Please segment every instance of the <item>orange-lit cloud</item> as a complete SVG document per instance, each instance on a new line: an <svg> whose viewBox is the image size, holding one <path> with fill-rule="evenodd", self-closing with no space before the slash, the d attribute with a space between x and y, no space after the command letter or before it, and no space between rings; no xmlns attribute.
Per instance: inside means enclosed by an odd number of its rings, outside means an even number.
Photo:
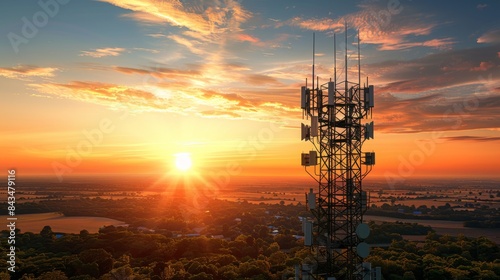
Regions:
<svg viewBox="0 0 500 280"><path fill-rule="evenodd" d="M100 0L131 11L127 16L141 22L149 24L153 23L160 24L167 23L173 26L184 27L207 36L212 33L218 33L231 29L235 32L240 23L248 19L252 14L247 11L236 1L231 0L225 1L223 6L220 2L207 3L209 7L197 6L191 6L178 0L165 1L147 0Z"/></svg>
<svg viewBox="0 0 500 280"><path fill-rule="evenodd" d="M248 34L238 34L237 39L240 41L247 41L253 43L259 43L261 42L260 39L257 38Z"/></svg>
<svg viewBox="0 0 500 280"><path fill-rule="evenodd" d="M39 92L45 94L59 97L105 105L116 108L127 107L149 109L155 108L158 109L165 108L161 105L165 105L164 101L153 94L146 91L124 86L114 84L95 82L88 82L76 81L66 84L51 83L31 84L30 86Z"/></svg>
<svg viewBox="0 0 500 280"><path fill-rule="evenodd" d="M377 109L375 116L377 126L377 130L386 132L397 133L411 133L435 131L453 131L483 129L493 129L500 126L500 96L494 94L486 95L471 95L465 98L461 96L457 96L453 97L441 95L430 95L421 97L409 98L400 98L388 93L378 94L377 103Z"/></svg>
<svg viewBox="0 0 500 280"><path fill-rule="evenodd" d="M471 71L486 71L496 66L494 63L490 62L481 61L479 65L479 66L471 68Z"/></svg>
<svg viewBox="0 0 500 280"><path fill-rule="evenodd" d="M177 35L171 35L167 37L176 42L176 43L185 47L191 52L195 54L201 55L205 54L205 52L201 47L202 43L201 42Z"/></svg>
<svg viewBox="0 0 500 280"><path fill-rule="evenodd" d="M27 65L20 65L12 67L0 67L0 76L12 79L25 79L31 77L55 77L55 72L59 69L50 67L39 67Z"/></svg>
<svg viewBox="0 0 500 280"><path fill-rule="evenodd" d="M389 61L367 65L364 70L375 75L378 83L385 84L380 88L385 92L394 92L417 93L429 90L443 89L448 87L478 84L493 88L500 84L500 67L496 66L492 61L497 60L497 54L500 44L479 48L442 52L438 54L431 54L418 59L402 61Z"/></svg>
<svg viewBox="0 0 500 280"><path fill-rule="evenodd" d="M276 27L280 27L284 25L296 26L305 29L317 31L325 31L342 32L346 23L348 27L358 29L360 33L360 37L363 43L379 45L379 50L398 50L421 46L442 49L449 49L456 42L451 38L439 38L428 40L419 40L413 39L410 41L410 37L429 35L437 25L422 15L414 13L401 13L404 9L391 15L387 8L376 3L360 5L361 10L357 12L346 15L337 19L326 18L316 18L308 19L300 17L295 17L287 21L276 23ZM379 17L382 11L390 16Z"/></svg>
<svg viewBox="0 0 500 280"><path fill-rule="evenodd" d="M182 114L193 113L201 116L231 118L242 118L256 120L273 120L281 122L294 118L301 111L295 107L291 107L280 102L269 103L273 99L272 95L264 99L258 97L250 98L234 93L222 93L218 91L186 86L181 83L160 83L155 86L150 86L146 89L106 83L75 81L67 84L49 83L33 84L29 86L42 94L97 104L113 108L127 108L132 111L162 111ZM118 71L124 71L123 67Z"/></svg>
<svg viewBox="0 0 500 280"><path fill-rule="evenodd" d="M98 58L109 56L118 56L122 54L125 50L124 48L119 48L113 47L115 48L101 48L90 51L82 51L79 56L87 56L91 57Z"/></svg>
<svg viewBox="0 0 500 280"><path fill-rule="evenodd" d="M183 70L164 67L159 67L147 69L134 68L128 67L121 67L117 66L113 68L113 69L119 72L127 74L133 74L150 75L154 76L158 78L165 78L172 79L180 77L184 77L195 78L201 75L201 72L198 70Z"/></svg>
<svg viewBox="0 0 500 280"><path fill-rule="evenodd" d="M377 100L375 115L378 130L387 132L408 133L431 131L465 130L478 129L492 129L500 126L500 99L495 89L500 87L500 68L493 61L497 60L498 45L493 45L480 48L444 51L437 54L431 54L417 59L400 61L395 60L372 64L364 66L366 71L375 75Z"/></svg>
<svg viewBox="0 0 500 280"><path fill-rule="evenodd" d="M483 142L496 141L500 141L500 137L490 137L472 136L450 136L440 138L449 141L474 141Z"/></svg>
<svg viewBox="0 0 500 280"><path fill-rule="evenodd" d="M344 26L343 21L339 20L335 20L328 18L323 18L319 19L315 18L311 19L304 19L300 17L295 17L284 23L280 22L276 26L280 27L286 24L299 27L305 29L317 31L324 31L333 30L340 31Z"/></svg>

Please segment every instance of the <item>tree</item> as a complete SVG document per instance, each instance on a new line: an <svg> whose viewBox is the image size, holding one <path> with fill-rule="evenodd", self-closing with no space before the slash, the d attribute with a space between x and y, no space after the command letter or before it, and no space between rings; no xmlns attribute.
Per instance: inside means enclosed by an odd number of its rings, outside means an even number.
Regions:
<svg viewBox="0 0 500 280"><path fill-rule="evenodd" d="M277 252L272 253L269 258L270 263L273 265L280 265L284 264L288 257L287 254L281 251L277 251Z"/></svg>
<svg viewBox="0 0 500 280"><path fill-rule="evenodd" d="M55 237L55 235L52 230L50 226L46 225L47 226L44 226L40 233L40 236L47 240L53 240Z"/></svg>
<svg viewBox="0 0 500 280"><path fill-rule="evenodd" d="M416 280L416 278L413 272L411 271L406 271L403 276L403 280Z"/></svg>
<svg viewBox="0 0 500 280"><path fill-rule="evenodd" d="M85 264L89 264L96 263L99 271L99 275L103 275L109 272L113 268L114 260L112 257L112 255L105 250L101 248L97 249L91 249L83 251L79 255L79 259Z"/></svg>
<svg viewBox="0 0 500 280"><path fill-rule="evenodd" d="M40 276L35 279L39 280L67 280L68 278L63 272L56 270L51 272L46 272L44 273Z"/></svg>
<svg viewBox="0 0 500 280"><path fill-rule="evenodd" d="M101 277L102 280L129 280L134 279L135 274L134 273L132 269L129 265L126 265L112 270L106 274Z"/></svg>
<svg viewBox="0 0 500 280"><path fill-rule="evenodd" d="M8 273L4 272L0 272L0 280L8 280L10 279L10 275Z"/></svg>
<svg viewBox="0 0 500 280"><path fill-rule="evenodd" d="M88 237L90 233L89 234L88 230L84 229L82 231L81 229L79 236L83 239L89 238Z"/></svg>

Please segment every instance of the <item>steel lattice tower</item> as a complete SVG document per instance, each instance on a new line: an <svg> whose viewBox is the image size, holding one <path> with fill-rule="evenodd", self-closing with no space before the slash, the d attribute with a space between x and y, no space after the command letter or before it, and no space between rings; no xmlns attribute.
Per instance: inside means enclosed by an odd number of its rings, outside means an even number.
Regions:
<svg viewBox="0 0 500 280"><path fill-rule="evenodd" d="M363 264L363 258L368 254L369 246L361 240L367 237L369 230L363 222L363 214L366 210L367 204L366 192L362 191L362 179L367 175L375 161L375 153L362 153L362 146L365 140L373 138L373 122L363 124L363 120L370 117L373 106L373 86L367 85L361 88L359 41L358 34L358 76L355 82L348 81L347 32L346 28L346 48L344 81L337 81L336 48L334 52L334 79L320 85L318 78L314 76L314 37L313 41L313 76L312 89L305 86L301 88L303 116L311 121L311 125L302 125L302 139L311 141L316 149L302 155L302 163L308 173L318 182L318 191L307 194L308 205L313 217L304 223L305 245L310 247L314 261L306 270L305 274L309 274L316 279L371 279ZM314 166L314 174L308 171L307 166Z"/></svg>

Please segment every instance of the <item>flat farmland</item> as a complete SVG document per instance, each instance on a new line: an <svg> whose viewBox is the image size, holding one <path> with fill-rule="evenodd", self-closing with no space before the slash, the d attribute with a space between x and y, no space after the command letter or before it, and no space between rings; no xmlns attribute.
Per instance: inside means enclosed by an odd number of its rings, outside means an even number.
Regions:
<svg viewBox="0 0 500 280"><path fill-rule="evenodd" d="M115 226L124 225L124 223L120 221L112 219L100 217L68 217L58 213L42 213L40 214L22 214L14 216L17 218L16 227L22 231L20 232L29 232L38 233L42 230L44 226L50 226L53 232L70 233L80 233L80 231L85 229L90 233L97 233L100 227L113 225ZM9 216L0 216L0 219L5 221Z"/></svg>

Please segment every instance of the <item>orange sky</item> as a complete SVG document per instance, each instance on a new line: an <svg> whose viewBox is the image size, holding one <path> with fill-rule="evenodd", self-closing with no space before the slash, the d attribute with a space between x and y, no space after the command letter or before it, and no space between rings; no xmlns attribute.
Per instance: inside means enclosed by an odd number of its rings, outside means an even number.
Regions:
<svg viewBox="0 0 500 280"><path fill-rule="evenodd" d="M485 25L471 19L486 18L498 23L496 4L458 7L452 15L446 6L406 2L396 11L378 3L357 4L340 2L332 4L330 8L309 12L299 2L293 7L285 1L276 1L264 7L253 2L230 0L201 6L192 1L158 5L157 1L125 1L102 0L72 2L60 7L59 12L45 25L37 27L37 33L21 43L8 38L0 43L0 62L1 170L14 168L24 175L44 174L59 180L71 175L116 174L170 174L175 171L175 154L182 152L191 153L194 170L205 176L246 176L250 175L307 176L300 164L300 153L310 151L311 145L300 140L301 111L299 101L300 86L311 76L311 33L316 32L316 73L323 83L332 76L332 36L335 31L342 39L344 21L349 25L349 53L355 52L356 30L361 30L362 56L362 77L368 76L375 87L375 139L365 142L364 151L376 151L376 163L370 176L398 182L417 176L470 177L499 177L500 153L500 32L497 24ZM6 34L23 35L22 17L31 18L41 7L12 4L12 10L4 9L0 12L1 26L7 26ZM373 12L387 10L391 15L390 21L374 25L366 20ZM357 61L351 57L350 74L357 72ZM88 11L93 17L84 17L80 11ZM463 22L465 12L472 18Z"/></svg>

